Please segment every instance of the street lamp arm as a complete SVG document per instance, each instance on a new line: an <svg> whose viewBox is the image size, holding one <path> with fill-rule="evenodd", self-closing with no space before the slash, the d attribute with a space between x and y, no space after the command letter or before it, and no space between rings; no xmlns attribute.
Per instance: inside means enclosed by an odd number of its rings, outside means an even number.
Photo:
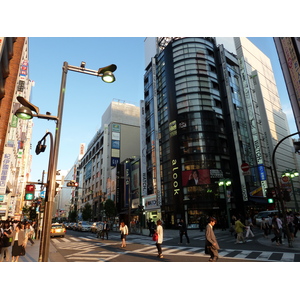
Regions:
<svg viewBox="0 0 300 300"><path fill-rule="evenodd" d="M32 111L36 112L38 115L39 111L39 108L28 101L23 97L22 96L18 96L17 99L19 103L28 108Z"/></svg>
<svg viewBox="0 0 300 300"><path fill-rule="evenodd" d="M82 73L99 77L102 77L104 73L104 72L108 71L113 72L117 69L117 66L113 64L110 65L102 68L100 68L97 70L88 69L84 67L81 67L69 65L68 64L64 66L66 69L72 71Z"/></svg>
<svg viewBox="0 0 300 300"><path fill-rule="evenodd" d="M299 134L300 134L300 131L299 131L297 132L296 132L287 136L280 140L276 146L275 147L272 154L272 162L274 168L275 165L275 153L279 145L286 139L294 135Z"/></svg>
<svg viewBox="0 0 300 300"><path fill-rule="evenodd" d="M285 212L283 200L280 190L279 191L280 187L278 176L276 169L275 158L275 154L278 147L284 140L294 135L299 134L300 134L300 131L299 130L298 132L291 134L285 137L278 142L273 151L272 156L272 163L275 175L276 182L277 188L275 191L276 195L279 200L280 203L284 221L284 226L287 233L288 240L289 244L289 247L292 247L292 242L289 230L287 224L286 212Z"/></svg>
<svg viewBox="0 0 300 300"><path fill-rule="evenodd" d="M57 121L58 119L58 117L46 114L47 115L41 114L33 114L33 117L36 117L42 119L52 120Z"/></svg>

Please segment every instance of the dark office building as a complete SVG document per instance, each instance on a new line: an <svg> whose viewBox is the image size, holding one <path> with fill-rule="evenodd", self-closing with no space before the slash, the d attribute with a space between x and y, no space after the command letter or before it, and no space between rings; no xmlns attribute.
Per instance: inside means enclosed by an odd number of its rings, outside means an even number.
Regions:
<svg viewBox="0 0 300 300"><path fill-rule="evenodd" d="M222 46L217 47L214 38L160 38L157 44L159 51L148 66L144 77L145 83L145 99L141 104L141 130L145 132L145 142L146 148L145 155L140 159L146 161L145 177L142 170L142 178L147 181L147 190L142 191L145 200L146 218L152 218L153 212L164 220L167 226L172 226L177 223L179 218L185 218L191 227L198 226L199 218L211 215L226 219L226 210L245 212L242 186L249 185L244 176L240 176L239 166L245 161L253 161L254 157L253 147L250 142L249 128L246 122L243 94L240 87L241 81L236 57L225 50ZM147 207L147 199L152 195L156 195L150 203ZM225 184L226 188L219 187L220 180ZM145 125L144 130L142 125L143 121Z"/></svg>

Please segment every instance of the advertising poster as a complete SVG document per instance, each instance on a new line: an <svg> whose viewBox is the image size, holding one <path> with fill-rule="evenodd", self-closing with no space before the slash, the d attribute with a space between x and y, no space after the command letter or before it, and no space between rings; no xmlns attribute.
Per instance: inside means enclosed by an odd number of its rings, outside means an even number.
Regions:
<svg viewBox="0 0 300 300"><path fill-rule="evenodd" d="M194 169L196 170L187 171L183 171L182 174L182 186L192 186L209 184L211 183L210 174L210 170L208 169Z"/></svg>

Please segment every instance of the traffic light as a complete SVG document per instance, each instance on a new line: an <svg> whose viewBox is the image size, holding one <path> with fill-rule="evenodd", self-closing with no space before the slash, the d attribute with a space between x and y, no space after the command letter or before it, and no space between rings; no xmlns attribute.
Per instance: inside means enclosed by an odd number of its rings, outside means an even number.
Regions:
<svg viewBox="0 0 300 300"><path fill-rule="evenodd" d="M290 192L288 190L284 190L283 193L283 195L284 201L289 202L291 201Z"/></svg>
<svg viewBox="0 0 300 300"><path fill-rule="evenodd" d="M276 195L275 196L275 192L274 188L267 188L267 197L268 203L274 203L274 199Z"/></svg>
<svg viewBox="0 0 300 300"><path fill-rule="evenodd" d="M25 201L30 201L34 200L35 194L35 185L33 184L27 184L25 188Z"/></svg>
<svg viewBox="0 0 300 300"><path fill-rule="evenodd" d="M78 182L75 182L75 180L72 180L67 183L67 187L78 187Z"/></svg>

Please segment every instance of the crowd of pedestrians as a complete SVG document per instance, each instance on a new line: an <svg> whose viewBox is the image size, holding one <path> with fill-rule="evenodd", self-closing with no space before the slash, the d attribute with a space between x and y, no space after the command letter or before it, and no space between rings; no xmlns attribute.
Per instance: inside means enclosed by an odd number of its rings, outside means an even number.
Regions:
<svg viewBox="0 0 300 300"><path fill-rule="evenodd" d="M33 246L36 233L36 227L35 223L6 220L8 221L0 221L0 262L18 262L20 256L24 256L26 252L26 248L29 242ZM283 225L283 220L276 213L269 218L262 218L260 226L255 228L262 230L265 238L267 239L273 234L272 238L270 239L271 243L276 242L276 245L281 245L283 240L288 236ZM205 252L210 255L209 261L214 262L218 260L218 254L219 246L214 231L214 227L217 223L217 219L213 217L207 217L198 224L201 231L205 230ZM254 226L251 217L242 218L240 215L233 215L231 220L230 229L231 234L235 234L235 244L245 243L249 236L254 237L253 228ZM163 221L159 220L155 222L150 219L147 222L149 231L149 235L155 243L157 249L158 257L163 258L162 248L164 227ZM297 238L297 234L300 228L300 213L287 213L287 224L291 239ZM179 244L183 243L184 236L187 244L191 243L188 234L187 225L183 219L179 219L177 225L179 232ZM127 225L121 221L119 229L121 236L121 247L126 249L126 239L129 232ZM108 239L109 224L105 222L102 225L100 237ZM221 222L217 225L223 230L224 224Z"/></svg>
<svg viewBox="0 0 300 300"><path fill-rule="evenodd" d="M18 262L20 256L24 256L26 252L26 248L29 240L32 246L34 243L33 239L35 238L35 223L30 223L26 221L23 222L7 220L5 221L0 221L0 262Z"/></svg>
<svg viewBox="0 0 300 300"><path fill-rule="evenodd" d="M273 234L273 237L270 239L271 243L276 242L276 245L281 245L283 244L282 240L287 238L287 233L283 225L283 219L274 213L268 218L263 217L260 226L257 228L263 231L264 238L269 238L269 236ZM234 233L236 239L235 243L245 243L249 236L254 237L253 230L252 232L254 226L250 217L245 218L245 224L241 221L241 217L232 216L232 219L230 231L232 234ZM297 237L297 233L300 228L300 213L293 213L289 212L287 215L287 224L290 237L292 241Z"/></svg>

